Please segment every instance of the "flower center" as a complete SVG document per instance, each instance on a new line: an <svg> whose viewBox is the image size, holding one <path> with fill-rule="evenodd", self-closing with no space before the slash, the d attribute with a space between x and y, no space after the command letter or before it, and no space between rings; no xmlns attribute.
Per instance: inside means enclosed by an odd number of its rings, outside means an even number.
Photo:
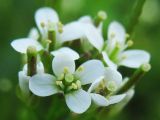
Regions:
<svg viewBox="0 0 160 120"><path fill-rule="evenodd" d="M95 92L100 94L104 96L107 96L111 94L117 90L117 85L115 81L109 81L107 82L104 80L103 79L95 90Z"/></svg>
<svg viewBox="0 0 160 120"><path fill-rule="evenodd" d="M70 73L69 69L66 67L65 67L62 74L61 75L57 77L56 85L63 91L65 92L63 93L68 93L68 92L77 90L81 88L81 83L78 79L74 74Z"/></svg>

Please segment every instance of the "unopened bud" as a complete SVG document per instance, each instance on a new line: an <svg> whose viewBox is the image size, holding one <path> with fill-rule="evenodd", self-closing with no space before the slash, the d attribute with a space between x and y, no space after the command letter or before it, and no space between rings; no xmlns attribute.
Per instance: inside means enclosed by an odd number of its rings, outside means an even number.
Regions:
<svg viewBox="0 0 160 120"><path fill-rule="evenodd" d="M148 63L143 64L141 65L141 69L145 72L147 72L151 69L151 65Z"/></svg>
<svg viewBox="0 0 160 120"><path fill-rule="evenodd" d="M131 47L132 46L134 42L132 40L128 40L127 43L128 47Z"/></svg>
<svg viewBox="0 0 160 120"><path fill-rule="evenodd" d="M99 19L103 20L102 21L106 19L107 17L107 15L105 11L99 11L98 14Z"/></svg>

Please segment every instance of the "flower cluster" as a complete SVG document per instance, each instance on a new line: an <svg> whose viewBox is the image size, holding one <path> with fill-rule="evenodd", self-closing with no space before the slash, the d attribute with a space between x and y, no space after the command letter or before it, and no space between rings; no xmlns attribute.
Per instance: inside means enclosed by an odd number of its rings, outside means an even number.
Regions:
<svg viewBox="0 0 160 120"><path fill-rule="evenodd" d="M33 27L29 33L28 37L14 40L11 45L16 51L22 53L27 59L26 63L23 68L23 70L19 72L19 85L22 92L26 95L32 94L43 97L48 96L55 94L63 94L65 99L66 103L70 110L76 113L82 113L86 111L90 106L92 102L99 106L108 106L112 104L118 103L124 99L127 95L128 89L122 93L116 92L123 86L125 86L125 84L121 74L118 70L119 66L125 66L131 68L140 68L144 64L149 63L150 57L149 53L145 51L141 50L125 50L133 44L133 41L129 40L129 37L126 32L123 26L119 23L115 21L111 22L108 28L108 40L104 40L102 32L103 22L107 17L106 13L102 11L98 13L95 19L93 19L89 16L85 16L77 20L72 22L65 25L62 24L55 10L45 7L37 10L35 14L35 19L38 29Z"/></svg>

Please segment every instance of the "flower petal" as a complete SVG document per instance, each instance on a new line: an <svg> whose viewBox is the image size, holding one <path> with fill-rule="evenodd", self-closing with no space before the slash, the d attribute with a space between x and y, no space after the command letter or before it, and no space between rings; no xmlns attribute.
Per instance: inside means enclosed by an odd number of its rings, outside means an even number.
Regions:
<svg viewBox="0 0 160 120"><path fill-rule="evenodd" d="M62 40L61 41L63 42L75 40L79 39L84 36L85 24L84 23L76 22L72 22L68 24L63 27L63 33L61 34L61 38Z"/></svg>
<svg viewBox="0 0 160 120"><path fill-rule="evenodd" d="M74 60L76 60L80 58L79 54L75 51L68 47L63 47L59 49L50 53L55 56L56 56L60 54L67 54Z"/></svg>
<svg viewBox="0 0 160 120"><path fill-rule="evenodd" d="M30 77L26 75L24 71L20 71L18 74L19 81L19 85L22 92L27 95L28 93L29 95L29 81Z"/></svg>
<svg viewBox="0 0 160 120"><path fill-rule="evenodd" d="M38 27L41 33L43 34L44 30L47 30L46 26L47 27L48 26L48 22L55 23L57 23L59 20L58 16L55 10L51 8L45 7L43 8L41 8L36 11L35 16L35 20ZM42 22L45 26L43 29L42 24Z"/></svg>
<svg viewBox="0 0 160 120"><path fill-rule="evenodd" d="M108 37L110 41L112 38L112 34L116 35L114 37L114 39L115 39L119 41L120 43L124 43L125 41L126 35L125 28L118 22L115 21L113 22L109 25L108 33Z"/></svg>
<svg viewBox="0 0 160 120"><path fill-rule="evenodd" d="M59 92L59 90L55 84L56 78L53 76L49 74L37 74L32 77L31 78L29 82L29 88L32 92L34 94L38 96L44 96L42 97L46 96L49 96Z"/></svg>
<svg viewBox="0 0 160 120"><path fill-rule="evenodd" d="M28 47L31 46L35 46L37 50L38 51L42 49L42 48L41 44L37 41L33 39L29 38L20 38L22 39L17 39L13 41L12 40L11 46L18 52L22 53L26 53Z"/></svg>
<svg viewBox="0 0 160 120"><path fill-rule="evenodd" d="M37 65L37 73L40 74L44 73L45 71L44 72L44 67L42 62L38 62Z"/></svg>
<svg viewBox="0 0 160 120"><path fill-rule="evenodd" d="M150 61L150 54L148 52L141 50L126 50L128 51L124 51L121 55L122 58L123 60L119 63L121 65L132 68L139 68L142 64L147 63ZM123 59L123 56L124 58L126 59Z"/></svg>
<svg viewBox="0 0 160 120"><path fill-rule="evenodd" d="M91 98L89 94L90 93L88 93L85 91L81 89L79 90L65 95L65 97L67 106L71 109L70 110L76 113L82 113L86 111L89 107L91 104Z"/></svg>
<svg viewBox="0 0 160 120"><path fill-rule="evenodd" d="M116 70L117 69L117 65L109 59L108 54L107 56L106 52L103 51L102 54L103 58L105 62L108 66L109 67L110 67Z"/></svg>
<svg viewBox="0 0 160 120"><path fill-rule="evenodd" d="M84 23L86 23L93 24L92 20L90 16L85 16L81 17L78 21Z"/></svg>
<svg viewBox="0 0 160 120"><path fill-rule="evenodd" d="M86 24L85 27L86 25L85 34L86 37L93 46L100 51L101 51L104 43L104 41L101 34L99 32L96 28L95 26L94 28L94 26L90 24Z"/></svg>
<svg viewBox="0 0 160 120"><path fill-rule="evenodd" d="M118 87L122 85L122 76L118 71L108 67L108 68L105 69L104 76L105 77L104 80L110 81L114 81L117 83L115 84L119 86ZM107 85L107 82L106 83Z"/></svg>
<svg viewBox="0 0 160 120"><path fill-rule="evenodd" d="M125 43L126 37L126 33L124 27L119 23L115 21L113 22L111 22L108 29L108 44L110 49L114 49L115 46L117 42L123 47Z"/></svg>
<svg viewBox="0 0 160 120"><path fill-rule="evenodd" d="M112 96L108 99L109 101L110 106L112 104L118 103L124 99L126 95L127 94L119 94L121 95L116 95Z"/></svg>
<svg viewBox="0 0 160 120"><path fill-rule="evenodd" d="M99 106L108 106L109 105L109 101L103 96L98 94L92 93L91 92L91 97L94 103Z"/></svg>
<svg viewBox="0 0 160 120"><path fill-rule="evenodd" d="M127 91L126 94L125 98L121 101L125 102L123 103L127 103L133 98L135 91L134 89L131 89Z"/></svg>
<svg viewBox="0 0 160 120"><path fill-rule="evenodd" d="M52 62L52 68L56 76L60 76L64 71L65 67L66 68L68 69L70 73L74 73L75 69L75 62L70 56L72 55L68 54L70 55L66 54L60 54L56 56L55 56Z"/></svg>
<svg viewBox="0 0 160 120"><path fill-rule="evenodd" d="M91 83L97 79L97 78L101 77L104 73L104 67L102 62L98 60L90 60L86 62L81 65L80 67L84 68L83 69L82 71L78 71L77 69L76 74L78 78L79 78L82 84L83 85Z"/></svg>
<svg viewBox="0 0 160 120"><path fill-rule="evenodd" d="M39 33L37 29L36 28L32 28L29 33L28 37L34 39L34 40L38 40L39 36Z"/></svg>

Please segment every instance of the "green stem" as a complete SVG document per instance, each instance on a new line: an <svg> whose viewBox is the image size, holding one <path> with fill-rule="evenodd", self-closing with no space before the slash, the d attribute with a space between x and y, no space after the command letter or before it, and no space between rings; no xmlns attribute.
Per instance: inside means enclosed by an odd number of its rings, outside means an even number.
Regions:
<svg viewBox="0 0 160 120"><path fill-rule="evenodd" d="M28 71L27 72L28 76L32 76L37 73L36 72L37 58L37 52L35 47L34 46L30 46L29 48L28 46L27 53L27 69Z"/></svg>
<svg viewBox="0 0 160 120"><path fill-rule="evenodd" d="M51 73L52 74L53 73L51 63L52 65L52 61L53 57L48 51L44 50L43 50L40 52L41 60L43 63L45 67L45 72Z"/></svg>
<svg viewBox="0 0 160 120"><path fill-rule="evenodd" d="M49 45L49 51L53 51L55 47L56 43L56 32L54 30L50 30L49 32L48 30L48 38L51 42Z"/></svg>
<svg viewBox="0 0 160 120"><path fill-rule="evenodd" d="M143 9L143 6L146 0L137 0L136 4L133 10L133 14L132 14L128 24L127 32L130 34L132 34L133 31L135 26L137 25L138 21Z"/></svg>
<svg viewBox="0 0 160 120"><path fill-rule="evenodd" d="M116 93L119 94L123 93L127 91L131 88L143 77L145 73L149 71L151 67L150 64L146 63L148 64L144 64L137 70L135 72L131 77L122 87L123 88L119 88L121 89Z"/></svg>

